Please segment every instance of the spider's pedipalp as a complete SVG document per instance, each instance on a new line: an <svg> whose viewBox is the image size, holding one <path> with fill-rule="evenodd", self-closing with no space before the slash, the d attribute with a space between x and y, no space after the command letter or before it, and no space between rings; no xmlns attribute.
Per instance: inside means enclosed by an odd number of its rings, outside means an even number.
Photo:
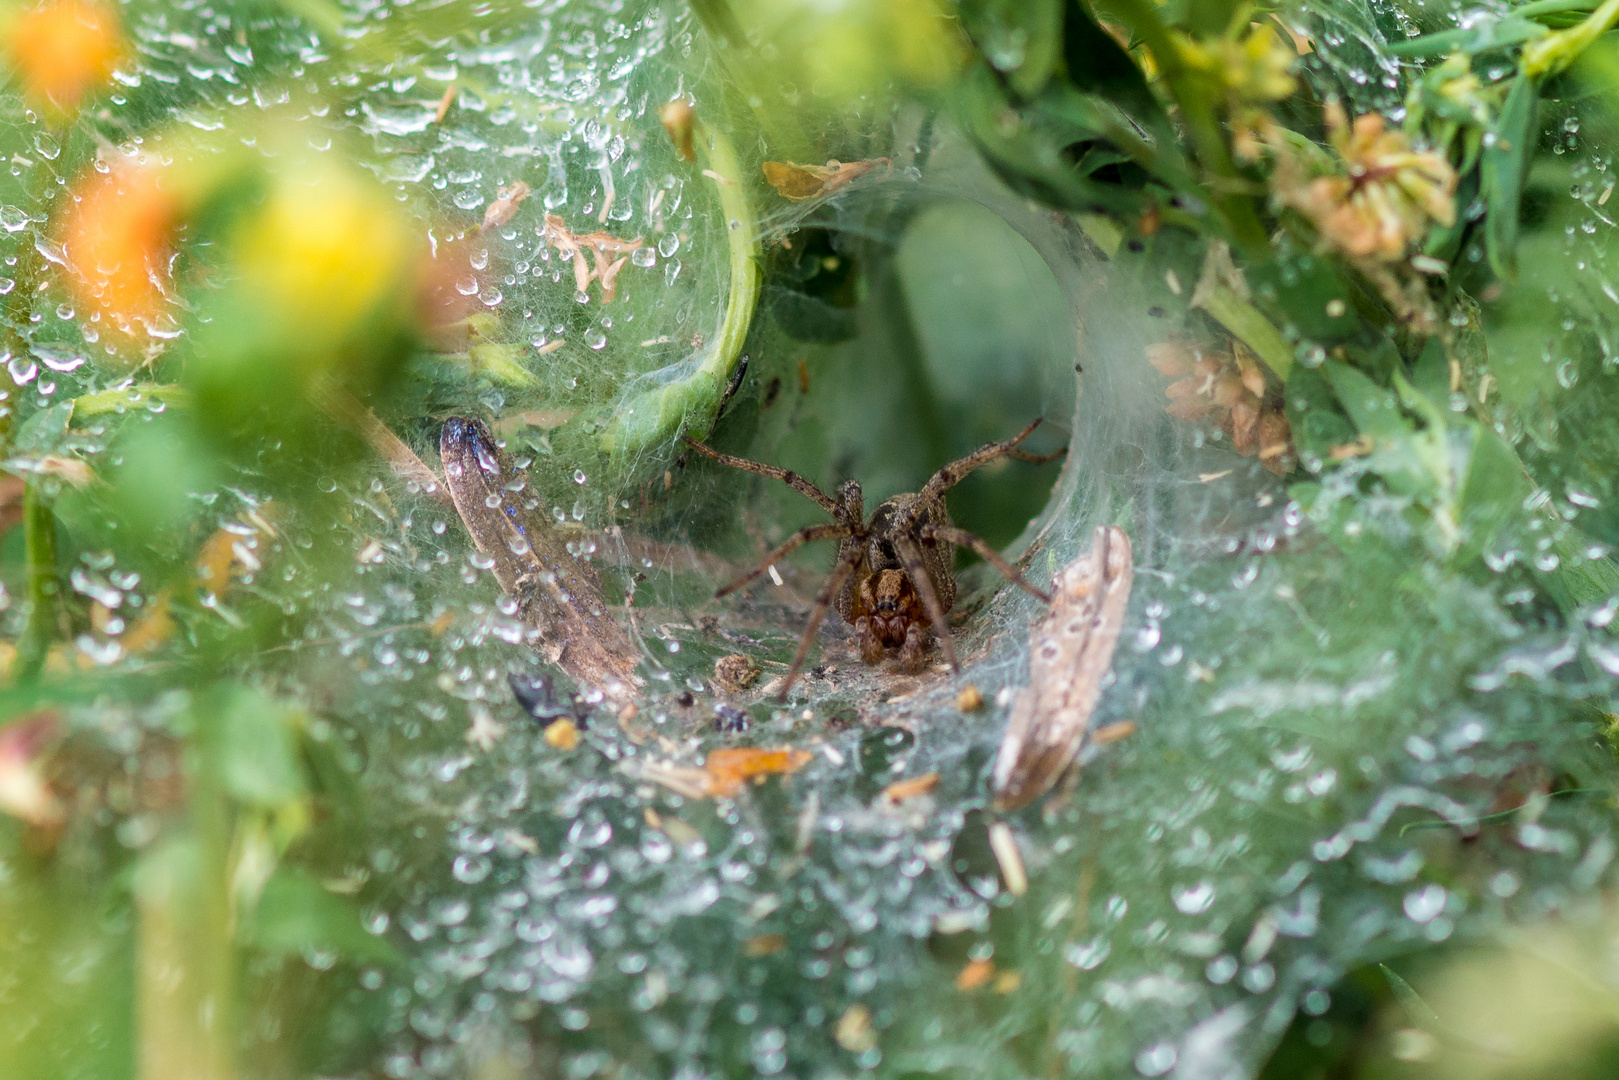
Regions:
<svg viewBox="0 0 1619 1080"><path fill-rule="evenodd" d="M847 524L834 524L830 525L812 526L800 530L778 547L766 555L760 563L746 574L715 592L716 599L722 598L743 587L767 571L770 567L804 544L818 540L839 538L851 535L852 531Z"/></svg>

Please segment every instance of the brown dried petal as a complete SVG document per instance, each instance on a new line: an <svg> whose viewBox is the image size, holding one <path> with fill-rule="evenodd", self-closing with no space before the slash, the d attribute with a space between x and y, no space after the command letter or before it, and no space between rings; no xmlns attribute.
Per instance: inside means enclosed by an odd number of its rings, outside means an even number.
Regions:
<svg viewBox="0 0 1619 1080"><path fill-rule="evenodd" d="M1225 372L1216 380L1212 389L1213 400L1222 407L1231 408L1251 397L1241 378L1234 372Z"/></svg>
<svg viewBox="0 0 1619 1080"><path fill-rule="evenodd" d="M1243 456L1251 456L1256 452L1259 421L1259 410L1255 401L1243 400L1233 405L1231 412L1233 447L1236 452Z"/></svg>
<svg viewBox="0 0 1619 1080"><path fill-rule="evenodd" d="M1176 402L1166 407L1165 411L1171 416L1181 421L1192 422L1201 420L1209 415L1215 409L1212 402L1202 398L1191 398Z"/></svg>
<svg viewBox="0 0 1619 1080"><path fill-rule="evenodd" d="M1189 374L1193 369L1193 357L1184 345L1176 342L1161 342L1147 346L1145 352L1147 361L1163 376L1173 378Z"/></svg>
<svg viewBox="0 0 1619 1080"><path fill-rule="evenodd" d="M1285 415L1279 410L1268 410L1261 416L1259 424L1259 459L1269 471L1279 476L1285 476L1293 470L1294 458L1290 427Z"/></svg>

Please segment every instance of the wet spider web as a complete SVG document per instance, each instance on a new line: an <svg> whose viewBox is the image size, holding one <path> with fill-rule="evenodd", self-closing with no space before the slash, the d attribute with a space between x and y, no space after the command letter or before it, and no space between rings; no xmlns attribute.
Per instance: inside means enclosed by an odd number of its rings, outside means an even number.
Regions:
<svg viewBox="0 0 1619 1080"><path fill-rule="evenodd" d="M612 404L639 376L676 367L724 310L725 235L709 191L675 168L648 107L676 89L655 66L695 42L690 21L651 9L632 21L609 5L543 12L548 23L454 58L557 126L521 133L492 110L470 113L438 144L408 90L364 113L379 175L416 200L474 210L514 176L498 147L532 147L537 201L590 223L616 170L617 204L603 227L655 236L656 261L625 281L625 306L579 305L532 223L497 232L507 271L487 287L544 387L436 378L403 433L430 461L435 413L551 414L503 429L556 524L598 565L647 657L648 691L632 719L592 714L575 751L556 750L510 696L508 674L535 669L523 630L445 508L376 468L322 485L356 565L334 583L300 571L294 544L255 589L318 612L306 641L254 661L250 675L306 694L354 761L372 811L351 857L370 929L401 944L404 969L357 968L342 1007L381 1013L387 1038L376 1067L393 1078L477 1075L658 1076L915 1074L1230 1077L1250 1074L1296 1011L1322 1013L1338 975L1366 960L1580 907L1615 854L1611 815L1589 794L1542 800L1537 811L1478 827L1516 791L1605 789L1611 768L1589 733L1589 705L1612 697L1601 630L1528 617L1520 569L1480 583L1449 572L1400 535L1398 507L1353 551L1326 540L1283 484L1207 429L1174 423L1142 351L1178 327L1198 266L1189 254L1176 287L1147 252L1100 253L1098 234L1029 207L982 172L951 133L908 116L870 149L894 161L831 203L766 219L775 240L825 228L841 246L819 256L899 269L882 285L937 316L1032 251L1059 318L987 365L982 350L932 377L945 427L970 449L1042 413L1071 434L1071 454L1037 516L1010 547L1042 585L1107 522L1127 529L1138 557L1129 621L1094 723L1133 722L1136 735L1092 753L1053 797L1008 820L1029 879L1020 896L988 844L988 774L1013 690L1024 681L1033 601L974 569L958 607L964 675L905 678L855 661L846 630L828 622L811 673L782 708L759 691L786 662L830 551L808 554L732 603L711 594L768 544L814 518L796 494L664 454L631 462L620 484L574 456L564 412ZM804 291L841 345L788 335L795 297L770 299L748 346L753 366L714 438L725 449L797 468L823 484L858 475L872 505L956 455L921 416L915 373L877 362L972 335L971 324L896 328L892 302L846 308ZM728 800L692 799L644 777L648 760L697 764L712 749L742 745L809 748L809 764ZM765 673L753 691L727 695L713 685L716 659L747 654ZM1002 473L955 505L996 522ZM934 789L894 805L880 796L893 781L935 773ZM967 284L924 296L914 271L960 272ZM995 430L952 426L951 393ZM111 587L119 568L86 562L85 588ZM956 707L967 682L989 702L977 713ZM153 35L142 63L175 68ZM1570 155L1595 170L1602 151L1577 145ZM557 336L584 345L537 355Z"/></svg>

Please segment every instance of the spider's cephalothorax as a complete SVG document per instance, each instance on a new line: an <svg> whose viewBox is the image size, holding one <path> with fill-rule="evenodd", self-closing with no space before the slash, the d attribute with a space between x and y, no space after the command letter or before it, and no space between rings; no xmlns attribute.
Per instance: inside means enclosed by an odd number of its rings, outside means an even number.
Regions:
<svg viewBox="0 0 1619 1080"><path fill-rule="evenodd" d="M687 437L686 442L694 449L726 465L782 480L823 507L834 520L832 524L805 527L768 555L756 568L716 593L721 597L746 585L801 545L819 539L839 539L837 557L830 579L821 591L782 689L783 697L795 678L821 621L832 606L855 630L859 654L868 665L880 662L890 651L897 651L902 670L919 672L931 629L952 668L959 669L945 616L955 600L954 546L969 547L1020 587L1044 601L1050 602L981 538L954 527L944 504L944 493L973 470L1003 455L1037 463L1052 460L1063 452L1038 457L1016 449L1039 425L1038 419L1010 441L989 444L936 472L918 493L897 495L880 504L868 520L864 518L862 491L857 481L845 482L835 500L807 480L787 470L723 454Z"/></svg>

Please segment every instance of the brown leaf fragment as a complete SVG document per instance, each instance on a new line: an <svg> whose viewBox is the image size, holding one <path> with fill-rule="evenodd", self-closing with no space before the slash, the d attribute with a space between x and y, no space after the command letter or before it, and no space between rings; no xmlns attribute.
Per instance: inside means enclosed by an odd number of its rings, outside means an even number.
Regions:
<svg viewBox="0 0 1619 1080"><path fill-rule="evenodd" d="M442 124L458 95L458 86L453 82L448 85L437 106L434 119L434 124Z"/></svg>
<svg viewBox="0 0 1619 1080"><path fill-rule="evenodd" d="M603 691L617 705L632 698L641 656L602 598L599 576L591 563L576 560L567 550L565 541L545 518L512 498L512 482L520 475L480 421L452 417L444 426L440 446L445 478L458 514L480 552L492 562L491 570L502 588L518 605L518 618L537 635L540 650L577 681Z"/></svg>
<svg viewBox="0 0 1619 1080"><path fill-rule="evenodd" d="M1137 724L1132 720L1123 720L1105 726L1099 729L1092 735L1090 742L1098 746L1107 745L1128 738L1137 731Z"/></svg>
<svg viewBox="0 0 1619 1080"><path fill-rule="evenodd" d="M1067 768L1081 746L1122 628L1133 577L1133 554L1128 536L1116 526L1098 528L1091 550L1064 569L1054 583L1050 613L1032 628L1030 642L1030 685L1017 694L994 768L995 804L999 810L1017 810L1047 791Z"/></svg>
<svg viewBox="0 0 1619 1080"><path fill-rule="evenodd" d="M741 792L748 781L769 775L793 773L808 762L812 755L807 751L789 748L772 749L752 748L724 748L710 752L705 762L705 790L707 794L719 797L733 797Z"/></svg>
<svg viewBox="0 0 1619 1080"><path fill-rule="evenodd" d="M696 126L696 113L691 104L684 99L676 98L663 105L659 111L659 119L681 159L689 163L696 161L694 138Z"/></svg>
<svg viewBox="0 0 1619 1080"><path fill-rule="evenodd" d="M825 166L771 161L763 162L763 171L767 181L780 194L791 201L805 201L832 193L879 166L890 167L891 163L887 157L873 160L844 163L831 159Z"/></svg>
<svg viewBox="0 0 1619 1080"><path fill-rule="evenodd" d="M484 232L509 222L515 215L520 205L531 193L531 189L526 182L520 180L497 191L497 198L487 206L480 232Z"/></svg>
<svg viewBox="0 0 1619 1080"><path fill-rule="evenodd" d="M764 957L776 954L783 951L787 945L786 937L781 934L764 934L747 939L744 943L744 952L746 956L754 958Z"/></svg>
<svg viewBox="0 0 1619 1080"><path fill-rule="evenodd" d="M976 686L969 684L958 693L956 700L956 708L962 712L976 712L984 706L984 699L982 694Z"/></svg>
<svg viewBox="0 0 1619 1080"><path fill-rule="evenodd" d="M22 521L23 513L23 500L26 489L26 483L22 478L8 474L0 475L0 536Z"/></svg>
<svg viewBox="0 0 1619 1080"><path fill-rule="evenodd" d="M892 803L898 803L931 792L937 785L940 775L936 772L930 772L916 777L901 780L889 785L883 792L883 798Z"/></svg>
<svg viewBox="0 0 1619 1080"><path fill-rule="evenodd" d="M955 977L955 988L961 992L969 992L987 985L994 978L995 970L993 962L987 959L977 959L969 962Z"/></svg>

